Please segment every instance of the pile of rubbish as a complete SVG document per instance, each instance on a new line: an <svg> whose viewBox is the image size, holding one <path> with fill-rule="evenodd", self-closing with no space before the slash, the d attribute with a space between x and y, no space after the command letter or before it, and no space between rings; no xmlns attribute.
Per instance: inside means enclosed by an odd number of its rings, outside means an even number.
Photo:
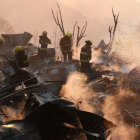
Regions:
<svg viewBox="0 0 140 140"><path fill-rule="evenodd" d="M70 62L63 62L59 59L55 57L54 49L50 47L50 56L46 59L42 60L37 56L38 47L30 43L28 43L31 38L31 34L25 33L21 35L2 35L10 46L6 45L12 50L14 45L24 45L30 57L30 68L22 69L15 73L6 60L3 59L1 53L0 91L0 139L9 140L20 140L24 139L29 140L90 140L108 140L106 139L115 140L118 136L114 137L113 133L120 124L115 124L110 121L105 119L103 109L105 100L109 97L118 97L121 89L139 92L139 79L140 68L138 67L132 70L129 74L125 74L119 71L114 71L110 66L103 63L101 64L92 63L92 73L86 75L87 79L85 83L86 88L93 90L96 96L92 97L92 96L85 99L80 98L77 100L67 96L62 96L60 93L64 85L67 85L68 77L74 72L80 73L80 64L78 60L73 60ZM140 121L139 104L139 94L132 98L135 104L130 104L131 96L125 96L125 99L120 99L121 103L118 110L125 120L126 124L134 127L139 132ZM84 105L85 100L91 106L95 106L96 111L92 112L88 111ZM14 57L10 50L10 53L6 52L10 58ZM20 37L21 42L13 41Z"/></svg>

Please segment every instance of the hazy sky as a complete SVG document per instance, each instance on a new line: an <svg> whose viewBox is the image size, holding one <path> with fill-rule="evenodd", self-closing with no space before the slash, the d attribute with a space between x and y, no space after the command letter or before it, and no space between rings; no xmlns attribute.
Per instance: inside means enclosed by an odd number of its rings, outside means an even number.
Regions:
<svg viewBox="0 0 140 140"><path fill-rule="evenodd" d="M54 31L55 31L56 25L52 16L51 10L51 6L55 11L57 10L56 3L59 1L61 8L64 21L65 29L66 31L70 31L72 32L75 21L78 21L78 25L82 27L85 23L87 20L88 24L87 33L86 31L87 37L84 39L90 39L97 43L103 38L109 38L108 30L108 26L113 24L113 19L111 11L111 8L114 7L115 14L116 13L120 12L119 22L119 26L123 21L127 22L125 21L131 22L140 21L140 3L136 2L135 0L0 0L1 4L0 5L0 16L2 16L11 23L16 33L18 33L22 31L28 31L32 33L35 29L36 31L37 29L39 36L43 30L47 30L49 33L50 38L52 36ZM136 0L138 1L140 2L140 0Z"/></svg>

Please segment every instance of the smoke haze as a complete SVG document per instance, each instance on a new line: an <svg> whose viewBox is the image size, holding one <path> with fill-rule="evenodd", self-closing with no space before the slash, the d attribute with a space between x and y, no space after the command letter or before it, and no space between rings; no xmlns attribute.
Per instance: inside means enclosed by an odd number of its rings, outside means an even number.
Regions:
<svg viewBox="0 0 140 140"><path fill-rule="evenodd" d="M31 32L33 34L35 29L36 30L38 31L38 35L40 35L43 30L47 30L49 33L49 37L52 38L52 35L55 29L56 25L52 16L51 10L51 6L56 12L57 8L56 5L58 1L61 7L61 8L64 21L65 30L67 31L71 31L73 30L73 26L76 20L77 20L79 25L82 27L85 23L87 20L88 24L87 33L86 31L87 37L84 39L89 39L93 40L95 46L96 45L97 45L102 38L103 40L103 38L108 42L109 39L108 28L109 25L113 25L113 19L111 11L112 5L114 8L115 13L121 12L120 13L119 23L120 25L122 21L132 21L139 19L140 7L140 3L139 3L134 0L105 0L107 1L101 0L70 0L72 1L66 0L39 0L41 1L35 0L0 0L1 3L0 8L0 16L4 17L6 20L10 22L13 27L15 32L17 33L25 31ZM84 40L83 39L82 44L83 45L84 44ZM132 10L129 9L134 9Z"/></svg>

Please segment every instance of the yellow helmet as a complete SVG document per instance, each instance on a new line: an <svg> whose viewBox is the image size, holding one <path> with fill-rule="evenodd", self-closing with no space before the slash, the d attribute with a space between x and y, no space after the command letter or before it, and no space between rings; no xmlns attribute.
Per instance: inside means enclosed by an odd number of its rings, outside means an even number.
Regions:
<svg viewBox="0 0 140 140"><path fill-rule="evenodd" d="M43 33L41 34L46 35L47 33L47 31L43 31Z"/></svg>
<svg viewBox="0 0 140 140"><path fill-rule="evenodd" d="M0 37L0 43L3 43L4 42L4 38L2 37Z"/></svg>
<svg viewBox="0 0 140 140"><path fill-rule="evenodd" d="M87 43L91 45L92 45L92 41L90 40L86 40L88 41L84 41Z"/></svg>
<svg viewBox="0 0 140 140"><path fill-rule="evenodd" d="M22 46L17 46L14 48L14 52L17 53L21 52L23 50Z"/></svg>
<svg viewBox="0 0 140 140"><path fill-rule="evenodd" d="M68 32L67 31L66 36L71 36L72 34Z"/></svg>

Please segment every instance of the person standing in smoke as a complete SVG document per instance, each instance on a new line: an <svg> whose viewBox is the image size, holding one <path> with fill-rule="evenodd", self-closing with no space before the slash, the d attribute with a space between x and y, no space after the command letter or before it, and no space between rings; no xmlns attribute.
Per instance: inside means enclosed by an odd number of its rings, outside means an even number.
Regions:
<svg viewBox="0 0 140 140"><path fill-rule="evenodd" d="M11 67L16 71L20 69L21 68L25 68L29 67L29 61L27 53L23 48L22 46L16 46L14 49L15 56L15 60L10 60L8 57L7 59Z"/></svg>
<svg viewBox="0 0 140 140"><path fill-rule="evenodd" d="M42 35L38 37L40 38L39 41L40 45L41 43L41 49L39 49L39 54L37 55L39 55L41 59L43 59L47 57L47 50L48 44L51 44L51 40L47 37L47 31L43 31Z"/></svg>
<svg viewBox="0 0 140 140"><path fill-rule="evenodd" d="M63 56L65 62L67 60L70 61L72 60L72 34L68 32L69 33L65 33L67 34L60 40L60 46Z"/></svg>
<svg viewBox="0 0 140 140"><path fill-rule="evenodd" d="M81 68L82 72L87 74L90 73L91 73L91 65L89 61L90 61L92 57L92 53L91 48L92 42L90 40L86 40L88 41L84 41L86 42L85 46L81 48L80 59L81 64Z"/></svg>

